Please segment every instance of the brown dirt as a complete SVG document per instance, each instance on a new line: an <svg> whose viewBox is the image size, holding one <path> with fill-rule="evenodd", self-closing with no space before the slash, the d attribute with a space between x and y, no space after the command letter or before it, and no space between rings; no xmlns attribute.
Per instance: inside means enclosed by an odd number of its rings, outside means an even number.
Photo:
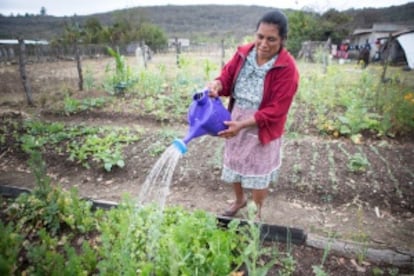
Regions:
<svg viewBox="0 0 414 276"><path fill-rule="evenodd" d="M382 140L366 140L360 145L345 139L331 139L310 135L297 138L286 138L284 142L284 158L278 183L271 188L263 210L263 219L265 223L296 227L311 233L327 236L335 235L338 239L361 242L367 247L389 248L401 251L414 251L414 188L414 141ZM126 166L108 173L99 168L86 169L67 160L67 155L45 154L49 175L66 188L77 187L81 196L112 201L120 201L124 193L137 197L141 186L158 157L149 156L148 150L155 142L154 132L163 129L173 129L184 135L187 128L184 122L172 123L162 123L132 112L102 110L84 113L68 117L51 114L49 105L53 98L59 98L67 91L80 98L85 92L76 92L76 68L72 63L63 62L51 64L32 65L29 70L35 98L42 101L36 109L25 107L21 85L16 66L0 66L0 79L4 85L0 91L0 106L4 113L8 110L50 121L64 121L71 124L81 123L95 125L138 127L145 129L142 139L128 146L124 153ZM176 168L167 204L183 206L189 210L200 209L219 214L234 200L231 187L220 181L220 167L222 140L216 137L204 136L190 142L188 152L180 160ZM0 184L31 188L35 186L34 179L26 163L27 155L5 148L0 149ZM333 274L354 275L356 268L348 259L333 255L326 263ZM359 151L366 155L370 164L367 171L359 173L351 172L348 168L349 156ZM317 253L306 247L301 247L295 253L302 263L319 264L322 257L321 252ZM244 209L237 217L245 218L247 213ZM98 60L89 64L99 64Z"/></svg>

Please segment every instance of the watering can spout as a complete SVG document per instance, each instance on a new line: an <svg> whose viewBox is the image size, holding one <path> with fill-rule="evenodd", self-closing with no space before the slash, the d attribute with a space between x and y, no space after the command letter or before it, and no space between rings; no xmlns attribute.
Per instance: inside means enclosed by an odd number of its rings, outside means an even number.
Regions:
<svg viewBox="0 0 414 276"><path fill-rule="evenodd" d="M173 142L173 144L178 151L182 154L185 154L187 152L187 148L186 144L183 140L179 139L175 139Z"/></svg>

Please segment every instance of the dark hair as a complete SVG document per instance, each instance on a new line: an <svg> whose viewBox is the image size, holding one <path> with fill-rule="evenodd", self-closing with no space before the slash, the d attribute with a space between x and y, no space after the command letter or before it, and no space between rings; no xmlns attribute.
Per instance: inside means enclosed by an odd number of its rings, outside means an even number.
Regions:
<svg viewBox="0 0 414 276"><path fill-rule="evenodd" d="M288 29L288 21L286 15L279 10L274 10L267 13L258 21L257 25L256 30L258 29L261 23L273 24L278 26L279 31L279 35L284 39L288 38L287 37Z"/></svg>

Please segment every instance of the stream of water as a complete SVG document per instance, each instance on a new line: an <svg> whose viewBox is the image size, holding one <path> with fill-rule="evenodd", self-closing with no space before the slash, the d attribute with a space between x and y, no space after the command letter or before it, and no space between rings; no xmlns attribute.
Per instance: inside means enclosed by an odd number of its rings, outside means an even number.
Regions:
<svg viewBox="0 0 414 276"><path fill-rule="evenodd" d="M166 149L154 165L145 180L140 191L137 199L138 203L138 208L151 203L157 203L158 205L156 212L152 213L149 218L150 222L148 232L149 238L147 242L147 257L150 261L156 258L159 245L160 227L163 220L163 215L166 199L169 193L173 175L176 166L182 154L180 150L173 144ZM131 250L131 245L135 239L134 232L137 228L137 222L138 210L132 214L126 238L122 242L122 251L127 256L132 253Z"/></svg>
<svg viewBox="0 0 414 276"><path fill-rule="evenodd" d="M152 202L156 200L158 204L161 211L163 211L165 205L166 199L169 193L173 175L176 166L182 154L177 148L176 146L172 144L168 147L160 157L152 168L145 181L142 187L138 196L138 202L141 206Z"/></svg>

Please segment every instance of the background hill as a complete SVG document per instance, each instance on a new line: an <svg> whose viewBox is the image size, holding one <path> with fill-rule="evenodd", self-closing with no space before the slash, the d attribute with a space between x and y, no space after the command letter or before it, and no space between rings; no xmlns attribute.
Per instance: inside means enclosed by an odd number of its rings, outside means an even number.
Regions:
<svg viewBox="0 0 414 276"><path fill-rule="evenodd" d="M185 37L194 40L225 38L233 37L237 38L252 34L257 20L263 13L272 8L260 6L249 6L233 5L229 6L213 5L204 5L182 6L168 5L164 6L141 7L85 16L59 17L34 15L8 17L0 15L0 39L16 38L20 35L26 39L45 39L49 40L59 35L63 32L64 23L74 21L83 24L89 18L97 18L103 26L113 24L116 17L128 16L138 18L142 16L146 18L152 23L163 29L168 37ZM414 2L403 5L377 9L353 9L342 12L343 13L352 16L353 20L344 26L349 32L358 27L370 27L374 23L388 22L414 25Z"/></svg>

